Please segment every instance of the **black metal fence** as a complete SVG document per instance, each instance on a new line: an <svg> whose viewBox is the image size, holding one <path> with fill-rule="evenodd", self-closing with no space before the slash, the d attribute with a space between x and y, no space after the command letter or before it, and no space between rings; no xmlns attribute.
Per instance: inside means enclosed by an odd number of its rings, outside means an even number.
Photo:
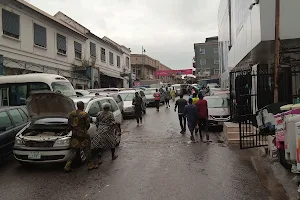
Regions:
<svg viewBox="0 0 300 200"><path fill-rule="evenodd" d="M267 146L267 137L259 133L256 120L256 111L264 107L265 106L273 103L274 95L274 86L273 71L266 65L259 64L240 71L237 70L230 72L230 95L231 103L230 107L231 115L233 121L239 123L240 141L240 148L242 149L263 146ZM280 67L279 72L278 86L279 96L279 102L295 103L300 93L300 75L300 66L295 66L291 67Z"/></svg>

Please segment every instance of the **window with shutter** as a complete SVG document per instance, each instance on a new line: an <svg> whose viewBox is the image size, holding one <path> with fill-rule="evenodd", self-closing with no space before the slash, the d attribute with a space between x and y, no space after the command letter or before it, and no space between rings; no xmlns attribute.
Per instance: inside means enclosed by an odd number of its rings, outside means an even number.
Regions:
<svg viewBox="0 0 300 200"><path fill-rule="evenodd" d="M82 57L82 44L78 43L79 42L74 41L74 46L75 54L75 58L81 59Z"/></svg>
<svg viewBox="0 0 300 200"><path fill-rule="evenodd" d="M38 46L45 47L46 49L47 45L46 30L46 28L34 23L34 44Z"/></svg>
<svg viewBox="0 0 300 200"><path fill-rule="evenodd" d="M117 56L117 67L120 67L120 56Z"/></svg>
<svg viewBox="0 0 300 200"><path fill-rule="evenodd" d="M128 69L129 65L129 57L126 57L126 66Z"/></svg>
<svg viewBox="0 0 300 200"><path fill-rule="evenodd" d="M58 53L65 54L67 53L66 38L65 36L58 34L57 35L57 49Z"/></svg>
<svg viewBox="0 0 300 200"><path fill-rule="evenodd" d="M113 53L111 52L109 52L109 59L110 65L114 65Z"/></svg>
<svg viewBox="0 0 300 200"><path fill-rule="evenodd" d="M90 43L90 56L94 58L96 58L96 44L95 44L91 42Z"/></svg>
<svg viewBox="0 0 300 200"><path fill-rule="evenodd" d="M106 50L103 48L101 48L101 60L102 62L106 62Z"/></svg>
<svg viewBox="0 0 300 200"><path fill-rule="evenodd" d="M20 16L14 13L8 11L4 9L2 9L2 24L3 34L5 35L19 39L20 33Z"/></svg>

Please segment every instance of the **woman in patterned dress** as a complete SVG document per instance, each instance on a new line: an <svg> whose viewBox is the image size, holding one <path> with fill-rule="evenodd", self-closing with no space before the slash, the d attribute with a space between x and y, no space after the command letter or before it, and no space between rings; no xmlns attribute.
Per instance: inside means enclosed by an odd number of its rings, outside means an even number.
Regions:
<svg viewBox="0 0 300 200"><path fill-rule="evenodd" d="M111 106L109 103L105 103L102 105L103 111L99 112L99 113L96 120L97 132L96 136L92 139L92 148L96 149L97 151L98 160L98 164L102 163L101 159L103 151L106 150L110 149L111 151L112 160L114 160L118 157L115 153L116 141L115 128L116 130L116 124L113 113L110 110Z"/></svg>

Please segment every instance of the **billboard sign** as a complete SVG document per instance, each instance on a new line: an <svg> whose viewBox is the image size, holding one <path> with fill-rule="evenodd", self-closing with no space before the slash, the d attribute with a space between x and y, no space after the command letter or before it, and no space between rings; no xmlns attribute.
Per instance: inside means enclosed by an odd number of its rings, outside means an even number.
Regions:
<svg viewBox="0 0 300 200"><path fill-rule="evenodd" d="M178 75L184 75L193 74L193 70L191 69L185 69L181 70L157 70L156 72L156 76L163 76Z"/></svg>

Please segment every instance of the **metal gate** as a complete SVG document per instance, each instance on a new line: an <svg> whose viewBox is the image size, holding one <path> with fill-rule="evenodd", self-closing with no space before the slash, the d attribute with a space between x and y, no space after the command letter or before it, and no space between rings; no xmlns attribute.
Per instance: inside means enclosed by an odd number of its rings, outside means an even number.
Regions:
<svg viewBox="0 0 300 200"><path fill-rule="evenodd" d="M234 71L230 73L230 84L231 102L234 102L231 108L233 115L234 113L233 119L238 122L239 126L240 140L240 147L241 149L265 146L267 145L267 140L266 136L260 134L257 127L256 118L256 111L261 108L269 104L273 103L272 73L269 72L267 67L254 65L242 71Z"/></svg>
<svg viewBox="0 0 300 200"><path fill-rule="evenodd" d="M258 110L274 102L274 90L273 71L266 65L261 64L252 66L240 71L235 70L230 72L230 96L231 102L230 109L233 122L237 122L239 124L240 144L240 148L242 149L258 147L267 145L267 136L260 134L258 127L257 129L256 113ZM279 98L279 102L291 103L295 103L297 98L300 98L300 66L298 65L287 67L280 67L279 72L278 86Z"/></svg>

